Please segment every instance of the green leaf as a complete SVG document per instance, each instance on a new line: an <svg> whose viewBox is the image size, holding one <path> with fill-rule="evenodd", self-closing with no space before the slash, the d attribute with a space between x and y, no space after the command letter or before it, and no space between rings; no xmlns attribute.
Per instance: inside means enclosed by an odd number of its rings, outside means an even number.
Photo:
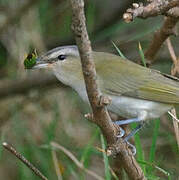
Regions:
<svg viewBox="0 0 179 180"><path fill-rule="evenodd" d="M154 162L156 150L156 144L159 131L160 124L160 120L158 119L152 122L154 122L154 129L152 138L152 142L149 155L149 162L152 163ZM148 170L149 174L152 170L152 168L149 168Z"/></svg>
<svg viewBox="0 0 179 180"><path fill-rule="evenodd" d="M137 160L139 163L150 167L152 169L153 168L157 170L163 174L168 177L169 180L171 179L171 177L170 173L158 166L152 163L144 161L138 160ZM152 176L151 174L150 176Z"/></svg>
<svg viewBox="0 0 179 180"><path fill-rule="evenodd" d="M103 152L104 163L105 167L105 174L106 180L110 180L111 178L111 176L110 171L108 158L105 152ZM102 149L105 149L106 147L103 135L101 133L100 137L101 139Z"/></svg>
<svg viewBox="0 0 179 180"><path fill-rule="evenodd" d="M98 136L100 131L99 130L98 128L94 130L96 131L94 132L92 137L84 150L82 154L80 162L82 162L84 164L85 168L88 162L87 161L89 160L90 156L90 152L92 152L93 148L93 144L95 140L96 140Z"/></svg>
<svg viewBox="0 0 179 180"><path fill-rule="evenodd" d="M126 58L120 50L113 41L111 41L113 45L116 49L119 54L122 58L126 59Z"/></svg>
<svg viewBox="0 0 179 180"><path fill-rule="evenodd" d="M137 160L144 161L145 160L143 151L140 138L139 133L136 133L134 136L135 143L137 154ZM132 123L131 126L133 129L137 127L137 124L136 123ZM145 174L145 166L142 166L142 168Z"/></svg>
<svg viewBox="0 0 179 180"><path fill-rule="evenodd" d="M145 68L146 66L146 62L145 58L142 47L141 46L140 41L139 43L139 53L141 57L142 62L144 66Z"/></svg>

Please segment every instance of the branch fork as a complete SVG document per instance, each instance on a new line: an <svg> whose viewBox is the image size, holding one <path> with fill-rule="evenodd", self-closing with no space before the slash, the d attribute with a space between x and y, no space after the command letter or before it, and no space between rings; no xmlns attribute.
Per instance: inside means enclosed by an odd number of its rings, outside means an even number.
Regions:
<svg viewBox="0 0 179 180"><path fill-rule="evenodd" d="M178 18L179 16L179 12L178 14L179 8L179 1L177 0L150 0L148 5L144 6L143 3L133 3L133 8L131 8L127 9L126 13L123 14L123 18L126 22L130 22L134 20L134 18L138 17L144 19L149 17L153 17L159 15L163 15Z"/></svg>

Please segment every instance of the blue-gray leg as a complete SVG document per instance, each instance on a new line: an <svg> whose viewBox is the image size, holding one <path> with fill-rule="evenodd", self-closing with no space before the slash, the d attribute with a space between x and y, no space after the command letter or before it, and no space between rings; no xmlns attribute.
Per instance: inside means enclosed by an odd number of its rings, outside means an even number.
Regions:
<svg viewBox="0 0 179 180"><path fill-rule="evenodd" d="M130 132L130 133L123 139L127 141L132 137L143 127L143 123L140 123L137 127Z"/></svg>
<svg viewBox="0 0 179 180"><path fill-rule="evenodd" d="M143 123L142 119L138 118L132 118L134 119L130 119L118 121L114 122L114 123L118 125L122 125L129 124L135 122L140 122L140 123L136 128L131 131L129 135L127 135L124 139L127 143L131 150L134 156L136 154L136 150L135 146L129 143L128 140L133 136L142 128L144 123ZM121 135L123 134L124 136L125 132L121 127L122 132L121 130L120 133ZM122 137L122 136L116 136L118 137Z"/></svg>
<svg viewBox="0 0 179 180"><path fill-rule="evenodd" d="M118 135L116 136L119 138L123 137L125 134L125 130L124 132L123 128L120 127L120 130Z"/></svg>
<svg viewBox="0 0 179 180"><path fill-rule="evenodd" d="M121 120L113 122L118 125L122 125L129 124L135 122L139 122L143 120L140 118L133 118L131 119L122 120L120 121Z"/></svg>
<svg viewBox="0 0 179 180"><path fill-rule="evenodd" d="M143 122L141 123L127 135L124 139L127 143L131 150L133 155L137 154L136 153L136 149L135 146L128 142L128 140L132 137L142 128L144 123Z"/></svg>

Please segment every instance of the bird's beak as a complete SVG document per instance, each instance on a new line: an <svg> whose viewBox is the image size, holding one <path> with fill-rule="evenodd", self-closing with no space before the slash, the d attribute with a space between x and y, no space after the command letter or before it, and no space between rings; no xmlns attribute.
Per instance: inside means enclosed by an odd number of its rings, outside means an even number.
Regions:
<svg viewBox="0 0 179 180"><path fill-rule="evenodd" d="M38 58L36 59L36 63L32 68L32 69L36 69L47 68L49 64L50 63L48 63L44 61L43 60L42 58Z"/></svg>

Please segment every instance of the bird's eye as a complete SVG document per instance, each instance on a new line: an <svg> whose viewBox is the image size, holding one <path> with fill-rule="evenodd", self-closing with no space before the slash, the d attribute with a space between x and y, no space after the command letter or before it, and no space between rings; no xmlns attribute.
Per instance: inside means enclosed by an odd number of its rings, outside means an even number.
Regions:
<svg viewBox="0 0 179 180"><path fill-rule="evenodd" d="M58 57L58 61L59 59L61 61L66 59L66 55L59 55Z"/></svg>

